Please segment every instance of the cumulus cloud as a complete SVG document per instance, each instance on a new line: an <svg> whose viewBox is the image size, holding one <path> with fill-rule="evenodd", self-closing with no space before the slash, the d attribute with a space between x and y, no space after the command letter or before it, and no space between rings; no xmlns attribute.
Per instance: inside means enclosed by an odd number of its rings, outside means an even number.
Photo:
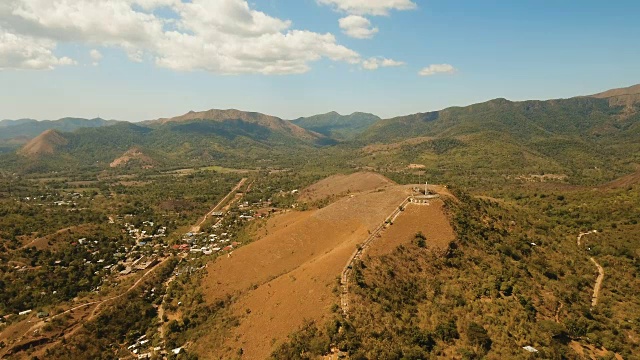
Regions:
<svg viewBox="0 0 640 360"><path fill-rule="evenodd" d="M93 61L93 66L98 66L100 61L103 57L103 56L100 51L99 51L96 49L92 49L89 53L90 56Z"/></svg>
<svg viewBox="0 0 640 360"><path fill-rule="evenodd" d="M456 72L456 70L452 65L448 64L433 64L426 67L419 71L419 75L422 76L430 76L438 74L452 74Z"/></svg>
<svg viewBox="0 0 640 360"><path fill-rule="evenodd" d="M332 6L334 9L351 14L362 15L368 15L383 16L388 15L391 10L413 10L417 8L417 6L412 0L317 0L320 4Z"/></svg>
<svg viewBox="0 0 640 360"><path fill-rule="evenodd" d="M362 67L367 70L376 70L382 67L396 67L405 65L405 63L400 61L396 61L396 60L377 57L373 57L365 60L362 63Z"/></svg>
<svg viewBox="0 0 640 360"><path fill-rule="evenodd" d="M56 0L3 0L0 6L0 24L4 24L16 34L30 40L30 44L39 44L39 51L23 52L24 59L48 63L44 68L49 68L69 62L68 58L59 59L51 54L59 42L76 43L91 46L108 46L122 49L132 61L142 61L151 57L158 66L185 71L201 70L222 74L258 73L265 74L282 74L303 73L309 70L309 64L322 58L354 64L360 63L361 59L358 53L338 43L333 35L293 29L290 21L276 18L251 8L246 0ZM0 64L10 61L16 63L16 59L10 59L10 52L0 53ZM175 16L162 17L153 9L166 8ZM49 55L48 61L42 60L47 51Z"/></svg>
<svg viewBox="0 0 640 360"><path fill-rule="evenodd" d="M55 42L51 41L13 33L0 28L0 70L9 69L22 69L43 70L52 69L58 66L77 64L75 61L67 57L58 57L54 55L53 51L56 46Z"/></svg>
<svg viewBox="0 0 640 360"><path fill-rule="evenodd" d="M350 15L339 20L339 25L343 32L347 35L354 38L361 39L368 39L373 37L379 30L378 28L372 26L370 21L362 16L356 15Z"/></svg>

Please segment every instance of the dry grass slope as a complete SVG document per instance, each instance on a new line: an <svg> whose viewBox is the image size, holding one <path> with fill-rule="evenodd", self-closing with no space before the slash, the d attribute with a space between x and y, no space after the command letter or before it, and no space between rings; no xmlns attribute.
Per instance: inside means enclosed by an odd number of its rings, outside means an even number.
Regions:
<svg viewBox="0 0 640 360"><path fill-rule="evenodd" d="M455 240L455 234L443 209L444 203L441 199L433 200L430 205L417 205L409 204L401 215L396 220L393 225L386 230L379 239L374 242L367 254L373 257L391 253L398 245L406 245L414 241L415 236L418 232L422 232L426 236L427 247L434 247L440 249L445 249L451 241Z"/></svg>
<svg viewBox="0 0 640 360"><path fill-rule="evenodd" d="M335 175L322 180L308 187L302 191L299 197L300 201L312 202L324 199L333 196L343 196L349 193L357 193L374 190L382 187L394 185L395 183L387 178L379 174L371 172L360 172L348 175Z"/></svg>
<svg viewBox="0 0 640 360"><path fill-rule="evenodd" d="M345 197L322 209L305 212L291 212L277 217L267 222L267 235L255 242L237 250L229 257L221 258L208 267L208 274L203 281L203 289L209 302L231 295L236 296L233 308L240 319L240 324L227 338L222 350L212 352L206 336L195 344L195 349L206 358L230 357L233 353L224 353L226 348L233 352L242 347L245 358L260 359L268 357L272 350L308 320L323 321L331 315L331 306L338 303L338 297L333 291L341 271L358 244L364 240L410 193L410 186L388 186L390 181L383 178L373 177L384 187ZM340 184L345 178L337 177L335 181ZM372 175L368 174L361 179L369 179Z"/></svg>
<svg viewBox="0 0 640 360"><path fill-rule="evenodd" d="M68 144L68 140L63 137L57 130L47 130L27 143L18 153L23 156L37 156L54 154L57 149Z"/></svg>

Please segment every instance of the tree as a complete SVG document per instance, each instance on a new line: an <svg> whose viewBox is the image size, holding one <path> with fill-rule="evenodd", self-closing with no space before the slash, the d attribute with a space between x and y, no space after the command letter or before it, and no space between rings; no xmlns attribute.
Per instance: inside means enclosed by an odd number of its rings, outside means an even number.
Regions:
<svg viewBox="0 0 640 360"><path fill-rule="evenodd" d="M422 248L426 247L426 237L422 232L418 232L415 236L415 240L418 247Z"/></svg>
<svg viewBox="0 0 640 360"><path fill-rule="evenodd" d="M467 334L468 340L471 345L478 346L486 351L487 351L491 348L492 342L491 338L490 338L486 329L480 325L472 321L467 328Z"/></svg>

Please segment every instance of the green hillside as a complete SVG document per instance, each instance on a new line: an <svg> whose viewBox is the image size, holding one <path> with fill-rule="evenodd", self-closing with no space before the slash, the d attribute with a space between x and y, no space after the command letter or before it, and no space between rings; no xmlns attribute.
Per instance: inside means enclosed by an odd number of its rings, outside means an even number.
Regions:
<svg viewBox="0 0 640 360"><path fill-rule="evenodd" d="M367 113L357 112L350 115L341 115L336 112L329 112L329 113L306 117L299 118L291 122L305 129L317 132L326 136L336 139L341 140L353 138L361 133L381 119L378 116Z"/></svg>
<svg viewBox="0 0 640 360"><path fill-rule="evenodd" d="M277 122L254 122L250 120L234 119L217 120L213 119L183 119L179 121L167 121L141 124L123 123L101 128L82 128L70 133L57 133L64 138L64 145L57 145L52 151L27 153L22 151L17 154L5 156L4 164L29 171L51 171L84 167L97 168L107 168L114 160L133 147L139 148L160 167L179 167L207 165L211 163L233 167L244 165L251 167L264 166L289 161L303 155L307 151L312 151L330 140L321 135L309 132L285 121ZM23 149L53 148L45 144L33 144L34 141L41 141L41 136L24 145Z"/></svg>
<svg viewBox="0 0 640 360"><path fill-rule="evenodd" d="M391 150L365 152L365 162L379 164L393 162L425 164L432 177L452 172L469 182L475 182L483 178L516 174L566 174L570 182L585 183L606 181L633 171L633 165L640 162L640 102L627 106L616 105L608 99L581 97L561 100L513 102L501 98L465 107L451 108L436 112L424 113L384 120L375 124L362 135L355 144L362 147L373 144L395 144Z"/></svg>

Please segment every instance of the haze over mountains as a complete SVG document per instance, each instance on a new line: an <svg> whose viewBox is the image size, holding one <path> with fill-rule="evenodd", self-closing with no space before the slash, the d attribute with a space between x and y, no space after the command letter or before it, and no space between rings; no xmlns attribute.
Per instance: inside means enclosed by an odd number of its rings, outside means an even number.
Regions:
<svg viewBox="0 0 640 360"><path fill-rule="evenodd" d="M17 152L19 162L44 161L50 165L56 163L68 165L107 167L118 158L132 153L145 155L143 164L171 165L216 162L260 161L268 163L288 154L300 154L340 143L345 146L359 148L374 144L399 144L381 154L409 161L412 156L423 156L427 152L439 157L439 167L457 166L507 168L520 164L528 170L567 172L578 160L595 168L613 165L623 168L640 161L637 157L640 132L640 84L628 88L612 90L595 95L556 100L512 102L505 99L496 99L483 103L381 120L373 114L359 113L344 116L334 112L289 121L260 113L229 110L192 111L180 116L136 123L118 122L101 120L62 119L58 121L40 122L21 120L13 122L3 121L2 138L6 139L11 135L34 138ZM35 138L34 131L47 128L46 132ZM455 161L458 157L471 161L462 165ZM409 148L403 141L411 141ZM621 158L621 152L629 155Z"/></svg>
<svg viewBox="0 0 640 360"><path fill-rule="evenodd" d="M303 128L317 132L329 137L342 140L353 138L381 119L377 116L369 113L356 112L350 115L341 115L334 111L329 113L306 117L302 117L292 121L295 124Z"/></svg>
<svg viewBox="0 0 640 360"><path fill-rule="evenodd" d="M0 121L0 140L4 140L19 137L28 138L32 138L47 130L53 129L65 132L72 132L80 128L85 128L100 127L112 125L118 122L114 120L106 120L99 118L92 119L72 118L63 118L58 120L44 120L40 121L32 119L6 120Z"/></svg>

